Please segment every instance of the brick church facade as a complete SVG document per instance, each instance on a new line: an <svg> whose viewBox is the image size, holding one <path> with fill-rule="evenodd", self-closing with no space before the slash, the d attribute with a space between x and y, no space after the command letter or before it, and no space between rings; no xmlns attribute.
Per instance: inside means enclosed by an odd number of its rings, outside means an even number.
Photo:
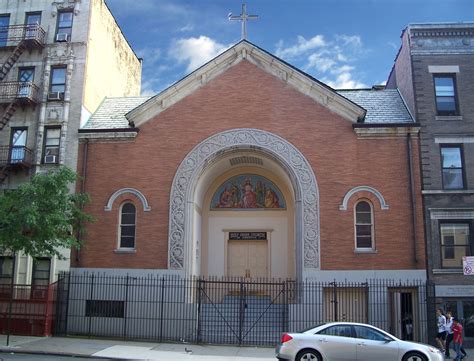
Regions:
<svg viewBox="0 0 474 361"><path fill-rule="evenodd" d="M265 269L249 271L268 278L342 277L349 271L370 276L379 271L387 275L400 272L409 277L424 277L425 262L418 154L418 129L396 90L358 90L337 92L244 40L154 98L108 98L80 131L79 171L83 177L82 189L90 194L92 201L87 210L98 220L87 227L84 247L74 255L74 267L85 268L173 270L188 275L219 276L245 276L251 265L234 265L228 251L243 252L229 235L239 238L243 232L262 232L266 247L259 250L265 259ZM269 182L267 188L276 187L286 206L271 210L261 205L246 208L241 205L217 208L211 202L229 188L222 185L244 176L236 184L241 198L245 193L244 179L248 178L250 194L256 194L256 182ZM124 204L130 204L132 221L123 220Z"/></svg>
<svg viewBox="0 0 474 361"><path fill-rule="evenodd" d="M79 132L80 145L78 171L81 176L78 188L90 194L91 200L86 209L97 221L87 225L82 249L73 251L71 275L90 278L85 283L80 279L69 287L73 299L68 332L83 334L90 332L82 321L91 313L92 304L102 305L94 324L101 325L94 334L112 336L122 328L135 338L154 338L143 329L140 320L126 321L121 307L126 307L129 318L140 314L139 301L147 298L146 280L165 282L167 276L183 280L238 280L240 287L238 302L250 295L267 297L265 303L247 306L243 311L253 313L249 322L262 327L262 331L255 330L254 344L274 343L282 330L302 329L310 324L336 319L369 322L384 328L403 338L427 341L426 270L419 156L419 130L397 89L335 90L252 44L244 40L154 97L107 98ZM197 342L237 342L230 327L242 317L242 309L221 322L222 331L214 339L215 323L206 331L202 312L216 312L202 303L207 289L199 282L191 290L181 287L181 296L164 303L154 297L149 304L159 303L167 316L170 332L165 339L180 340L185 334ZM213 298L214 307L231 307L235 293L229 284L222 283L222 294ZM252 285L276 282L284 280L278 293L286 295L284 301L271 290L249 291ZM137 298L134 304L123 292L123 283L138 282L132 289ZM93 292L94 277L113 277L99 284L107 285ZM122 316L110 323L106 309L112 308ZM265 329L273 332L265 342L262 338ZM310 282L320 282L311 292ZM267 314L274 307L278 317ZM115 285L115 277L126 277ZM238 343L246 342L241 334Z"/></svg>

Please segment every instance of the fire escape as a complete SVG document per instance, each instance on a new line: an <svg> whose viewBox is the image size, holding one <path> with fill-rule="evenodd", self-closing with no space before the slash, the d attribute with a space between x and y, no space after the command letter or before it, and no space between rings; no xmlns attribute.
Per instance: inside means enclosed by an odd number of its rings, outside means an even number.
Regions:
<svg viewBox="0 0 474 361"><path fill-rule="evenodd" d="M32 82L10 81L3 81L9 72L24 52L26 49L30 52L35 49L42 51L44 46L45 32L39 24L17 25L0 28L0 55L7 53L8 55L5 61L0 67L0 104L3 109L0 119L0 131L4 128L19 106L23 107L34 106L39 103L39 89L37 85ZM0 145L0 184L7 178L10 171L31 168L33 159L32 151L25 146L18 146L10 145Z"/></svg>

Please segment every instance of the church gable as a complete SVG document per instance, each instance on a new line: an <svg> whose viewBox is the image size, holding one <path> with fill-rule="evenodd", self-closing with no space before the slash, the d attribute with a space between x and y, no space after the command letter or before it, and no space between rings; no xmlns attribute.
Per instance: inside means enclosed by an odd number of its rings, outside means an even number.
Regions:
<svg viewBox="0 0 474 361"><path fill-rule="evenodd" d="M210 82L233 66L243 61L247 61L291 86L303 94L311 98L331 111L354 123L363 118L366 113L365 109L342 96L329 87L279 59L267 52L246 41L242 41L162 92L129 112L126 116L130 123L138 127Z"/></svg>

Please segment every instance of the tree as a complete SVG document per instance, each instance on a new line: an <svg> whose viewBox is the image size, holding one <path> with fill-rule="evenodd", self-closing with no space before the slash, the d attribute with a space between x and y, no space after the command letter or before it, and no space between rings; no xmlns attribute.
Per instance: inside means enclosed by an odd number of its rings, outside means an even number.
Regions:
<svg viewBox="0 0 474 361"><path fill-rule="evenodd" d="M63 166L56 171L34 175L30 181L21 184L18 189L6 192L0 198L0 254L21 252L33 257L46 256L57 256L61 259L60 248L80 247L81 242L76 235L82 228L84 223L92 221L92 217L83 211L83 206L89 199L86 194L70 194L70 187L75 181L77 177L73 171Z"/></svg>

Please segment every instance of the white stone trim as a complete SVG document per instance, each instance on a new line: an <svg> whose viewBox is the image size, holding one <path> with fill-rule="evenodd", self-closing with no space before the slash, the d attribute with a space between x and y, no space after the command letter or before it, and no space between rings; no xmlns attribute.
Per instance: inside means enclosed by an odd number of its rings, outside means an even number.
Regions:
<svg viewBox="0 0 474 361"><path fill-rule="evenodd" d="M173 180L170 197L168 251L168 265L170 269L180 270L184 269L186 274L190 274L193 260L191 253L192 249L192 228L193 220L192 216L194 191L199 178L209 165L227 153L239 149L248 149L266 154L280 163L287 173L294 188L295 200L295 231L297 275L302 275L303 269L319 269L320 265L319 193L315 175L309 163L301 152L293 145L286 140L274 134L263 130L243 128L225 131L214 135L206 139L192 149L183 160L177 170Z"/></svg>
<svg viewBox="0 0 474 361"><path fill-rule="evenodd" d="M409 134L414 135L418 135L419 131L419 126L401 127L392 127L390 123L387 123L387 127L366 127L360 128L358 127L354 128L354 132L356 133L358 137L369 138L392 138L405 137Z"/></svg>
<svg viewBox="0 0 474 361"><path fill-rule="evenodd" d="M428 68L429 73L459 73L460 71L459 66L455 65L448 66L442 65L429 65Z"/></svg>
<svg viewBox="0 0 474 361"><path fill-rule="evenodd" d="M474 136L467 136L459 135L461 136L439 137L435 137L435 143L439 144L452 143L474 143Z"/></svg>
<svg viewBox="0 0 474 361"><path fill-rule="evenodd" d="M466 210L458 209L451 209L453 210L445 209L429 209L430 213L430 220L458 220L465 219L467 220L474 219L474 209L464 209Z"/></svg>
<svg viewBox="0 0 474 361"><path fill-rule="evenodd" d="M338 207L342 211L347 211L347 207L349 199L355 194L355 193L364 191L369 192L375 195L379 201L381 206L382 211L383 210L387 210L389 209L389 205L385 202L385 200L383 196L379 191L372 187L368 186L357 186L348 191L345 195L343 199L342 204Z"/></svg>
<svg viewBox="0 0 474 361"><path fill-rule="evenodd" d="M104 211L111 211L112 209L113 204L116 199L123 194L129 193L134 195L138 198L139 198L142 203L144 211L146 212L151 211L151 207L150 207L146 198L141 192L133 188L123 188L119 190L118 190L114 193L112 195L109 199L106 206L104 207Z"/></svg>
<svg viewBox="0 0 474 361"><path fill-rule="evenodd" d="M366 112L363 108L351 102L330 88L325 86L266 52L244 40L222 53L212 60L162 92L136 108L130 111L126 116L129 121L133 121L137 127L151 119L163 111L203 86L219 75L223 73L229 68L243 61L248 61L264 71L273 75L335 113L354 123L360 118L364 117Z"/></svg>
<svg viewBox="0 0 474 361"><path fill-rule="evenodd" d="M117 131L115 132L94 132L82 133L78 133L78 138L81 139L129 139L134 138L137 136L138 132L135 131L131 132L123 132Z"/></svg>

